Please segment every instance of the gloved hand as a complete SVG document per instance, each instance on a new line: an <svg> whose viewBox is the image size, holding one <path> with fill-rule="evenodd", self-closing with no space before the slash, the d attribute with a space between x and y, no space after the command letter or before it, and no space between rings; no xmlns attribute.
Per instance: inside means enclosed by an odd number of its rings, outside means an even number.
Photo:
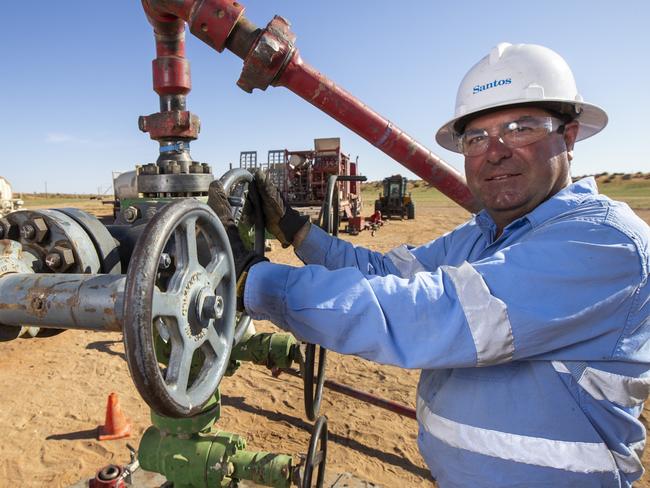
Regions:
<svg viewBox="0 0 650 488"><path fill-rule="evenodd" d="M310 226L309 217L300 214L286 203L276 186L272 183L269 172L265 173L258 169L255 173L254 180L262 200L262 209L264 213L265 221L267 229L279 240L284 248L293 245L297 248L306 235Z"/></svg>
<svg viewBox="0 0 650 488"><path fill-rule="evenodd" d="M217 215L225 229L229 240L234 260L237 283L237 310L243 311L243 293L248 270L254 265L262 261L268 261L268 259L259 255L252 250L247 249L243 242L239 233L238 227L234 220L232 208L229 202L224 188L219 180L215 180L209 185L208 196L208 205Z"/></svg>

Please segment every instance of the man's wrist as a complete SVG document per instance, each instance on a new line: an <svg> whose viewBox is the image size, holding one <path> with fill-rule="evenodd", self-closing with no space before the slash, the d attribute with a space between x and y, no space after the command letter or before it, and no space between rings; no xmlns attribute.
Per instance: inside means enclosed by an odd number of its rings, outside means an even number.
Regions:
<svg viewBox="0 0 650 488"><path fill-rule="evenodd" d="M293 241L293 245L294 249L298 249L309 233L312 225L309 219L300 229L296 234Z"/></svg>
<svg viewBox="0 0 650 488"><path fill-rule="evenodd" d="M295 245L294 240L297 234L309 221L309 217L301 214L290 206L287 206L284 214L278 223L278 225L287 243L283 243L284 247L288 247L288 245Z"/></svg>

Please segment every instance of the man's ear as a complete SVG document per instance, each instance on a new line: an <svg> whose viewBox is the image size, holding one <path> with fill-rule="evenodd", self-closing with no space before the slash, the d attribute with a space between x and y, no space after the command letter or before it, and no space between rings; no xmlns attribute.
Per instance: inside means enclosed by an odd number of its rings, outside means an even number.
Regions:
<svg viewBox="0 0 650 488"><path fill-rule="evenodd" d="M576 119L564 125L565 127L563 136L567 150L567 157L570 162L573 158L573 150L579 129L579 123Z"/></svg>

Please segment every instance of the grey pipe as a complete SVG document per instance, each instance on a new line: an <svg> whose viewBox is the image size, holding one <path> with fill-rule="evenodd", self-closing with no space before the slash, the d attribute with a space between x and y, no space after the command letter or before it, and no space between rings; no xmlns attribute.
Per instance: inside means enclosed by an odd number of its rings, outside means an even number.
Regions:
<svg viewBox="0 0 650 488"><path fill-rule="evenodd" d="M0 324L14 326L36 326L46 328L55 328L108 331L121 331L123 320L123 303L126 277L122 275L52 274L8 274L0 277Z"/></svg>

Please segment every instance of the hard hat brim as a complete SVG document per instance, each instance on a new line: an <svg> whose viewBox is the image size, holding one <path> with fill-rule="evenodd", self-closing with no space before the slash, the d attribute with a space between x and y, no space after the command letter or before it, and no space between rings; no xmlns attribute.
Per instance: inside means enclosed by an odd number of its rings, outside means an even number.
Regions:
<svg viewBox="0 0 650 488"><path fill-rule="evenodd" d="M519 100L513 100L506 105L500 104L496 104L492 106L483 107L479 110L455 117L444 124L437 132L435 138L438 144L444 148L457 153L461 152L458 146L458 135L455 128L458 121L462 119L470 119L486 113L509 108L515 105L546 105L550 102L556 102L564 104L571 104L580 110L579 115L575 118L579 123L579 129L576 141L583 140L596 134L602 130L608 123L608 117L605 111L598 106L592 104L581 102L576 102L572 100L548 99L531 101L530 99L523 99Z"/></svg>

